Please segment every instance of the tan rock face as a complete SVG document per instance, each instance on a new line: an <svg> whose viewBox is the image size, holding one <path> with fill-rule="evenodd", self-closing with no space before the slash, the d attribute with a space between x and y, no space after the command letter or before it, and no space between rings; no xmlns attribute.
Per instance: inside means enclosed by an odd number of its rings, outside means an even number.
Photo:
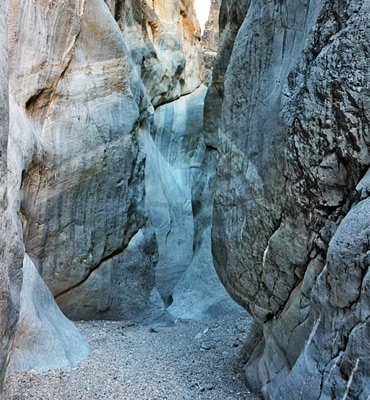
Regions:
<svg viewBox="0 0 370 400"><path fill-rule="evenodd" d="M181 95L193 92L202 83L202 68L203 54L200 42L200 28L194 11L193 0L159 1L148 2L144 0L136 1L129 1L122 2L106 1L119 25L123 36L147 92L148 97L154 106L176 99Z"/></svg>

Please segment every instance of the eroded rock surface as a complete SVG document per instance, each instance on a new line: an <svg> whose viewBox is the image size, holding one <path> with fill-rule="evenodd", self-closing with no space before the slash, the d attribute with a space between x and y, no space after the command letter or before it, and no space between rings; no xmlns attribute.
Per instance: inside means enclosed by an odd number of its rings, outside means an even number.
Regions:
<svg viewBox="0 0 370 400"><path fill-rule="evenodd" d="M360 197L356 187L369 167L369 37L369 1L290 1L278 2L266 0L262 2L252 1L232 48L232 55L227 69L218 142L215 138L212 145L219 149L213 230L213 254L219 275L231 295L255 317L254 331L245 349L247 379L250 386L261 391L267 399L329 399L341 397L351 399L367 399L369 395L369 333L368 283L367 200L358 203ZM226 61L230 55L230 46L223 50Z"/></svg>
<svg viewBox="0 0 370 400"><path fill-rule="evenodd" d="M116 305L116 294L121 281L129 299L127 280L142 291L142 296L148 300L154 284L153 279L156 255L156 245L153 241L144 206L144 156L138 135L139 120L150 113L150 105L140 78L136 73L120 29L105 3L97 0L87 2L38 4L28 0L14 5L11 16L13 30L11 38L17 33L18 40L11 42L11 91L19 113L14 116L13 142L14 158L19 157L17 176L21 178L21 209L26 249L63 310L72 318L89 318L93 315L103 317L108 313L110 317L122 315L122 307ZM142 267L135 272L121 267L122 256L129 258L132 253L132 243L137 244L137 259ZM41 31L36 40L29 40L29 31ZM108 287L114 280L113 290Z"/></svg>
<svg viewBox="0 0 370 400"><path fill-rule="evenodd" d="M0 391L5 374L8 353L14 333L19 313L19 298L20 288L22 281L21 271L23 251L11 213L11 205L8 200L7 185L8 174L7 173L8 164L7 155L7 148L9 132L8 63L7 31L6 10L6 2L3 0L0 3Z"/></svg>
<svg viewBox="0 0 370 400"><path fill-rule="evenodd" d="M224 314L242 314L242 309L232 301L217 277L212 261L211 246L211 218L198 219L199 197L197 186L205 184L205 192L214 178L215 170L211 168L206 171L203 167L207 157L203 131L203 115L204 99L207 89L203 86L191 94L157 108L155 112L151 135L144 129L145 149L147 154L146 169L146 203L152 225L155 230L159 249L159 259L156 269L156 285L170 313L174 317L202 319L215 317ZM203 197L203 205L209 212L212 208L213 196Z"/></svg>
<svg viewBox="0 0 370 400"><path fill-rule="evenodd" d="M19 184L22 177L17 173L21 167L21 161L24 156L22 149L13 147L15 143L12 131L16 110L12 108L13 104L12 96L8 97L11 84L12 69L8 67L8 37L6 15L6 1L1 1L0 6L0 31L1 39L0 43L1 63L0 92L0 139L1 145L0 162L0 187L1 205L0 220L1 224L0 279L0 341L1 345L0 366L0 391L5 375L19 369L29 369L34 367L45 370L51 367L73 367L89 354L89 347L78 331L63 315L25 252L22 240L22 224L19 216L20 204ZM68 365L64 362L63 356L70 354ZM25 121L20 113L19 126ZM65 335L68 330L70 335Z"/></svg>
<svg viewBox="0 0 370 400"><path fill-rule="evenodd" d="M201 46L200 27L194 9L193 0L163 0L159 1L149 0L131 0L127 1L107 0L110 9L118 23L125 41L130 50L130 54L138 72L141 77L150 101L155 106L177 99L182 95L191 93L202 84L202 72L203 51Z"/></svg>
<svg viewBox="0 0 370 400"><path fill-rule="evenodd" d="M20 312L15 335L13 339L7 369L8 375L17 371L34 370L39 373L45 372L51 369L71 369L90 354L90 347L73 323L65 317L56 304L53 296L43 281L30 258L26 254L23 265L23 281L20 296Z"/></svg>
<svg viewBox="0 0 370 400"><path fill-rule="evenodd" d="M165 305L158 298L160 294L166 306L173 303L173 316L213 316L236 307L218 281L213 269L210 247L210 218L204 226L193 210L195 187L200 185L198 173L205 157L205 146L202 128L205 87L199 88L204 78L204 59L199 27L192 0L162 1L110 1L96 0L71 3L51 3L24 0L14 3L10 11L11 130L10 147L12 185L17 205L14 212L20 213L26 250L65 314L72 319L144 319L162 312ZM215 168L202 172L204 179L213 181ZM211 210L212 196L205 196L206 206ZM29 31L39 32L34 40L29 37ZM207 228L207 245L202 243ZM214 14L218 5L217 1L213 6Z"/></svg>
<svg viewBox="0 0 370 400"><path fill-rule="evenodd" d="M211 0L210 13L207 21L205 27L204 33L202 37L202 44L204 51L204 64L205 72L204 83L209 84L211 80L214 63L217 55L219 42L219 20L220 14L221 0Z"/></svg>

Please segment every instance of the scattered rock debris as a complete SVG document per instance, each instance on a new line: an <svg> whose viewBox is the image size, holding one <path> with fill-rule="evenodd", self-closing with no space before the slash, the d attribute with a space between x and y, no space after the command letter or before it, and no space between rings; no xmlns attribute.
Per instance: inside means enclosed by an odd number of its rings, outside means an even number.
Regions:
<svg viewBox="0 0 370 400"><path fill-rule="evenodd" d="M232 344L244 342L250 326L250 318L226 317L211 321L198 321L178 320L173 327L158 327L107 321L77 322L77 326L89 342L93 350L91 356L71 371L57 370L40 375L33 371L15 374L9 377L6 382L3 400L72 400L82 399L121 400L157 400L161 399L176 400L210 399L219 400L259 400L258 396L250 393L244 383L239 361L241 346L236 348ZM200 345L196 337L199 332L208 339ZM200 351L203 344L210 348L206 351Z"/></svg>

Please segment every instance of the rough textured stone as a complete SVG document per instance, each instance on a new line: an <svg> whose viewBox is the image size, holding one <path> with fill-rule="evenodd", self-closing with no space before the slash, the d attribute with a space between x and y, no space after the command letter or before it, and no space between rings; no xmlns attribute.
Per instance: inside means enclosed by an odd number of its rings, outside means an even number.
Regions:
<svg viewBox="0 0 370 400"><path fill-rule="evenodd" d="M218 130L222 109L222 103L224 92L224 82L228 65L236 36L241 25L248 10L250 0L223 0L219 13L219 33L218 52L214 64L211 83L205 99L204 116L204 132L206 143L209 147L217 148Z"/></svg>
<svg viewBox="0 0 370 400"><path fill-rule="evenodd" d="M200 28L194 9L193 0L163 0L159 1L131 0L127 1L107 0L109 7L118 23L137 70L143 81L149 99L155 107L176 99L182 95L191 93L202 84L202 72L203 51L201 45Z"/></svg>
<svg viewBox="0 0 370 400"><path fill-rule="evenodd" d="M0 215L1 228L0 232L1 240L0 263L0 341L1 345L0 366L0 391L6 374L14 370L43 365L45 370L51 367L72 367L89 353L89 347L77 330L62 314L58 309L52 296L48 291L31 262L25 254L22 238L22 225L19 216L20 199L19 184L22 177L18 173L22 168L21 164L28 141L24 143L23 149L16 144L12 130L18 109L12 107L14 103L11 95L9 101L8 52L8 45L6 2L2 1L0 5L0 58L1 62L0 93L0 199L1 210ZM67 325L74 337L73 341L63 339ZM73 352L68 365L63 362L63 355ZM25 122L23 116L19 113L19 127ZM30 338L38 338L39 341L30 341ZM52 333L50 329L50 320L53 324ZM57 338L59 338L59 345L55 347ZM10 67L10 88L12 71ZM19 356L22 352L21 363Z"/></svg>
<svg viewBox="0 0 370 400"><path fill-rule="evenodd" d="M203 78L203 82L208 85L210 83L212 76L212 72L214 64L217 54L219 42L219 20L220 14L221 0L212 0L211 3L209 16L205 26L205 30L202 39L202 46L204 50L204 59L205 77Z"/></svg>
<svg viewBox="0 0 370 400"><path fill-rule="evenodd" d="M0 3L0 391L4 379L8 352L15 329L18 318L19 308L19 296L21 281L21 271L23 251L11 212L11 206L8 201L7 184L7 170L8 166L7 157L7 149L9 130L9 110L8 87L8 60L7 37L6 2L3 0Z"/></svg>
<svg viewBox="0 0 370 400"><path fill-rule="evenodd" d="M141 319L164 313L158 297L158 291L167 306L176 299L173 315L208 316L235 308L213 271L209 239L211 222L195 227L192 204L194 183L205 153L202 125L205 88L197 90L203 79L203 53L198 22L196 18L192 0L162 1L132 1L96 0L71 3L52 3L23 0L10 9L10 54L12 118L10 154L13 166L10 172L14 196L20 204L23 234L26 250L63 311L71 319ZM201 237L207 228L207 244L203 245L195 236ZM189 279L194 280L196 276L204 279L190 288ZM30 30L40 32L33 41L29 36ZM207 196L207 208L211 209L212 197ZM202 174L208 182L207 173L214 175L214 169ZM159 246L159 263L157 267L157 241ZM195 247L203 248L199 254L194 252ZM199 300L199 311L192 305ZM193 93L188 101L186 93Z"/></svg>
<svg viewBox="0 0 370 400"><path fill-rule="evenodd" d="M288 1L279 2L266 0L252 2L234 43L230 63L227 70L218 143L212 142L219 150L213 231L213 255L219 275L231 295L255 317L254 332L245 348L246 374L249 385L271 399L293 399L366 398L369 394L369 343L365 338L369 328L368 315L367 246L363 242L367 230L358 222L360 213L366 226L366 200L356 206L359 196L355 189L369 165L369 69L368 65L369 39L369 1ZM353 227L357 224L359 231L355 234Z"/></svg>

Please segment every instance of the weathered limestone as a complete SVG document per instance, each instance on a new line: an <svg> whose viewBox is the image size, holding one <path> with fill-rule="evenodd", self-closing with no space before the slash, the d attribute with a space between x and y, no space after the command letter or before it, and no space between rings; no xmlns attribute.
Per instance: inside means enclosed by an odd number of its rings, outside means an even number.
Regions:
<svg viewBox="0 0 370 400"><path fill-rule="evenodd" d="M53 297L29 257L25 255L23 266L23 282L20 297L20 310L16 333L13 339L7 369L7 374L20 370L34 370L40 373L53 369L71 369L90 354L90 347L81 335L73 323L66 318L57 306Z"/></svg>
<svg viewBox="0 0 370 400"><path fill-rule="evenodd" d="M22 227L19 215L19 184L21 177L16 174L22 167L20 162L24 154L23 151L16 153L14 138L11 131L14 124L14 117L18 110L12 108L12 100L10 100L10 119L9 111L8 42L6 14L6 1L0 1L0 54L1 58L0 95L0 140L1 144L0 163L0 220L1 224L0 279L0 341L1 345L0 366L0 391L5 375L19 369L29 369L35 367L39 370L46 370L52 367L72 367L88 355L90 348L78 331L62 314L56 305L54 300L28 257L25 253L22 241ZM64 361L64 355L69 355L68 366ZM19 114L19 125L23 123L23 117Z"/></svg>
<svg viewBox="0 0 370 400"><path fill-rule="evenodd" d="M194 9L193 0L163 0L159 1L131 0L123 2L116 0L106 0L118 23L125 41L130 50L130 54L138 72L141 77L150 101L155 106L177 99L182 95L191 93L202 84L202 69L203 53L200 41L200 28Z"/></svg>
<svg viewBox="0 0 370 400"><path fill-rule="evenodd" d="M232 296L252 314L256 322L245 351L247 380L251 387L262 392L266 399L366 399L369 395L369 306L367 222L368 204L366 198L360 202L356 187L370 164L369 141L369 68L368 63L370 1L274 1L252 1L234 44L223 50L227 61L232 47L232 53L226 76L222 114L218 140L213 135L217 128L211 126L208 142L219 149L212 239L215 264L221 279Z"/></svg>
<svg viewBox="0 0 370 400"><path fill-rule="evenodd" d="M48 286L67 315L74 318L121 318L125 308L117 302L121 282L126 290L124 296L130 299L130 286L142 293L143 301L141 308L145 308L154 284L153 278L156 255L156 247L144 208L144 156L138 133L138 125L150 112L151 105L146 98L145 91L130 59L128 50L117 24L105 3L99 0L89 2L41 4L26 0L14 5L11 17L13 30L11 37L18 36L18 40L11 43L11 91L19 108L28 115L23 118L29 129L13 129L15 158L21 156L23 167L16 174L23 179L20 184L22 192L21 211L26 249ZM130 265L135 261L128 261L126 266L122 266L122 257L128 260L136 252L141 268L134 271ZM29 39L29 31L41 32L34 41ZM127 300L127 313L133 300ZM112 288L107 289L111 280L115 282ZM139 307L139 303L134 305L136 312ZM18 126L20 118L15 116ZM138 247L133 250L133 242Z"/></svg>
<svg viewBox="0 0 370 400"><path fill-rule="evenodd" d="M171 313L175 316L207 317L237 308L219 283L213 269L210 248L210 220L212 196L207 197L208 216L206 226L199 219L195 228L192 203L194 186L199 186L198 171L203 162L205 150L202 128L205 87L199 90L203 77L203 53L198 22L196 18L192 0L149 2L145 1L83 0L73 3L52 3L23 0L10 9L10 54L12 117L10 156L12 160L12 189L20 204L23 234L26 250L65 314L72 319L145 319L163 314L163 303L159 302L158 291L167 306L174 302ZM201 172L206 180L209 173L214 176L214 169ZM33 41L29 36L29 31L40 32ZM189 287L197 275L199 283ZM203 243L205 228L207 240ZM199 309L193 306L199 300Z"/></svg>
<svg viewBox="0 0 370 400"><path fill-rule="evenodd" d="M23 256L23 251L11 213L11 206L9 203L7 189L7 149L9 130L9 110L8 87L8 63L7 38L6 2L3 0L0 1L0 391L5 374L8 352L11 345L19 312L19 294L22 281L21 269Z"/></svg>
<svg viewBox="0 0 370 400"><path fill-rule="evenodd" d="M205 27L204 33L202 37L202 46L204 50L204 60L205 76L203 80L205 84L209 84L211 80L212 76L212 72L215 60L217 55L219 42L219 18L220 14L221 0L211 0L210 13L207 21Z"/></svg>
<svg viewBox="0 0 370 400"><path fill-rule="evenodd" d="M215 171L211 169L206 171L202 168L206 153L203 132L203 105L207 88L203 86L191 94L157 108L155 112L151 135L147 129L143 131L145 139L145 149L147 154L146 169L146 203L152 225L155 230L159 249L159 259L156 269L156 285L171 315L175 317L199 319L208 318L227 313L241 313L242 309L231 300L218 279L212 262L210 232L211 228L211 218L199 220L196 211L198 197L196 190L200 176L207 189L209 181L213 181ZM208 210L212 209L212 196L206 198L203 205Z"/></svg>
<svg viewBox="0 0 370 400"><path fill-rule="evenodd" d="M207 146L217 149L218 133L219 123L222 111L222 102L224 94L224 82L227 70L234 43L235 38L248 10L250 0L224 0L221 4L219 20L219 40L217 57L215 58L212 74L212 80L208 91L206 97L204 109L204 133Z"/></svg>

